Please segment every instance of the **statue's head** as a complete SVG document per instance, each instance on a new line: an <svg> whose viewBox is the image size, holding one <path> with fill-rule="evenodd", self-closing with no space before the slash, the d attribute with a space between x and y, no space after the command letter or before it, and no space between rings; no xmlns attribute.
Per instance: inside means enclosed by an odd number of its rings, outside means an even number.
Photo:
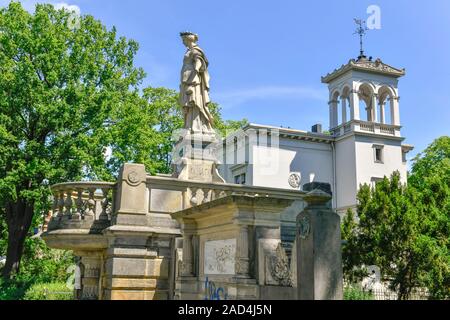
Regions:
<svg viewBox="0 0 450 320"><path fill-rule="evenodd" d="M197 42L198 40L198 35L194 33L187 31L185 32L180 32L180 35L182 39L184 45L189 46L192 44Z"/></svg>

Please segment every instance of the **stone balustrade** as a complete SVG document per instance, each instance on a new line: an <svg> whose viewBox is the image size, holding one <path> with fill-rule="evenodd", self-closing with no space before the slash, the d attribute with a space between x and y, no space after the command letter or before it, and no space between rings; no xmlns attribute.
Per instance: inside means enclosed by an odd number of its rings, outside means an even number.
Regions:
<svg viewBox="0 0 450 320"><path fill-rule="evenodd" d="M105 227L110 225L111 217L113 210L115 187L115 183L105 182L71 182L52 185L51 190L53 195L52 218L49 225L49 230L73 228L75 229L80 228L85 229L93 227L95 221L97 227Z"/></svg>
<svg viewBox="0 0 450 320"><path fill-rule="evenodd" d="M394 136L400 136L400 132L401 126L389 124L385 124L376 122L372 122L360 120L352 120L331 129L332 134L337 137L345 134L352 131L361 132L373 133Z"/></svg>

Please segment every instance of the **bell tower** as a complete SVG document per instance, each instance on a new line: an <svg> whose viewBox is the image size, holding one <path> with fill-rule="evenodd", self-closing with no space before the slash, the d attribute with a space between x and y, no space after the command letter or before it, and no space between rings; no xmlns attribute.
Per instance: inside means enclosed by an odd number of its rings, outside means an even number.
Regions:
<svg viewBox="0 0 450 320"><path fill-rule="evenodd" d="M334 187L335 193L333 205L342 216L348 208L354 208L356 204L356 194L361 184L374 184L385 176L389 176L395 171L400 171L402 182L406 183L407 172L406 153L411 150L412 146L402 144L403 138L400 131L401 127L399 107L399 97L398 86L399 78L405 75L405 70L393 67L378 59L366 58L362 49L358 59L352 59L346 64L323 77L322 82L328 85L329 93L329 129L334 139L332 146L333 150Z"/></svg>
<svg viewBox="0 0 450 320"><path fill-rule="evenodd" d="M381 134L400 136L400 119L399 108L398 79L405 74L405 70L392 67L384 63L379 59L374 60L361 56L356 60L352 59L346 64L322 78L322 82L328 84L329 92L329 106L330 130L336 137L351 131L364 131Z"/></svg>

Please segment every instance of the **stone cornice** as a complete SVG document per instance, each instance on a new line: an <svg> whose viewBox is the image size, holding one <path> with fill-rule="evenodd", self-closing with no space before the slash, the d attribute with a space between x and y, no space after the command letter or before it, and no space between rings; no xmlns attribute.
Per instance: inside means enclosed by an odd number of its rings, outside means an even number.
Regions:
<svg viewBox="0 0 450 320"><path fill-rule="evenodd" d="M333 141L333 136L321 133L316 133L293 129L269 126L254 124L250 123L242 129L245 131L251 129L256 129L254 130L262 129L267 130L267 134L271 134L275 132L270 130L277 130L279 137L288 138L307 141L313 142L330 143Z"/></svg>
<svg viewBox="0 0 450 320"><path fill-rule="evenodd" d="M322 83L329 83L340 76L347 72L351 70L362 71L373 73L386 75L398 78L405 75L405 69L398 69L384 63L379 59L373 61L365 59L357 60L351 59L348 63L336 69L332 72L321 78Z"/></svg>

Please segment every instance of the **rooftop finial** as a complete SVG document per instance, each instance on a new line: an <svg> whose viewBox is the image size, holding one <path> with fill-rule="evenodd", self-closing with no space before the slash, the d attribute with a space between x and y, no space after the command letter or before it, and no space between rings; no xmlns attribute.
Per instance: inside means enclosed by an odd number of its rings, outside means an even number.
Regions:
<svg viewBox="0 0 450 320"><path fill-rule="evenodd" d="M359 59L366 58L365 54L364 56L363 43L363 37L366 33L367 30L370 30L366 27L366 23L365 20L355 18L354 21L357 25L357 28L354 34L358 34L360 38L360 54L358 58Z"/></svg>

